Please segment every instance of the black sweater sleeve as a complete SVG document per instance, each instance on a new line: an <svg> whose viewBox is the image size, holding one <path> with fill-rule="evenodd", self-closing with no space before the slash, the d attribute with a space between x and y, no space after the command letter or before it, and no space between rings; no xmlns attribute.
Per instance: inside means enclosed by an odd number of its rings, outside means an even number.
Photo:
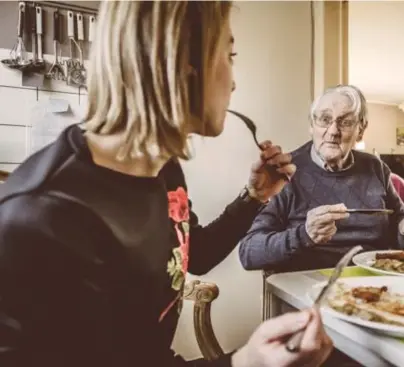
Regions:
<svg viewBox="0 0 404 367"><path fill-rule="evenodd" d="M190 213L190 232L189 265L188 270L191 274L198 275L202 275L206 273L225 259L247 232L256 216L259 212L263 205L257 201L246 202L239 198L237 198L226 207L221 215L206 226L200 225L197 216L192 210L192 205L189 201ZM180 164L175 160L170 160L162 170L160 175L164 179L168 190L175 190L179 187L186 188L186 184L184 174Z"/></svg>
<svg viewBox="0 0 404 367"><path fill-rule="evenodd" d="M201 226L195 213L191 211L190 218L190 255L189 272L196 275L202 275L206 273L225 259L236 246L240 240L244 237L262 206L262 204L256 201L245 202L240 198L236 198L232 203L228 205L220 216L206 226Z"/></svg>

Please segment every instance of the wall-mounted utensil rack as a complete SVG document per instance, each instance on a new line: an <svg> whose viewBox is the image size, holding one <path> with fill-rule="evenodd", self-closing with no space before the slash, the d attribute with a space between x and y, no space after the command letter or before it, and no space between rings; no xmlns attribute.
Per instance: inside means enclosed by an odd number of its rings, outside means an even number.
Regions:
<svg viewBox="0 0 404 367"><path fill-rule="evenodd" d="M84 61L88 59L91 45L94 38L98 9L98 2L94 8L76 4L72 2L52 1L20 1L17 5L24 8L23 14L31 14L33 9L36 19L28 21L32 15L23 18L25 27L18 37L18 45L23 44L28 41L27 51L32 53L32 59L25 61L30 65L37 65L37 60L41 61L41 68L26 68L20 59L19 54L1 61L6 67L16 69L15 64L22 73L22 87L38 87L49 86L48 80L64 81L67 85L79 88L86 88L87 73ZM48 58L43 58L43 53L54 56L50 63ZM38 22L38 11L41 15ZM40 33L38 39L36 33Z"/></svg>
<svg viewBox="0 0 404 367"><path fill-rule="evenodd" d="M55 11L56 9L63 10L72 11L76 12L80 12L87 15L97 15L98 11L95 9L88 7L74 4L74 3L61 2L57 1L27 1L26 3L34 6L36 5L40 5L44 7L53 8Z"/></svg>

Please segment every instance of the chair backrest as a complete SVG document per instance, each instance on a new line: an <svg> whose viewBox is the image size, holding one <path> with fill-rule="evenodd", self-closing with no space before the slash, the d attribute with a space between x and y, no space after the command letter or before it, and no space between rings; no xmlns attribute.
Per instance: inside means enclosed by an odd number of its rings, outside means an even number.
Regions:
<svg viewBox="0 0 404 367"><path fill-rule="evenodd" d="M216 284L194 280L186 284L184 291L184 300L189 300L194 302L194 311L193 315L194 327L197 342L204 359L209 360L214 360L220 357L224 353L214 333L211 320L211 304L219 295L219 289Z"/></svg>
<svg viewBox="0 0 404 367"><path fill-rule="evenodd" d="M5 181L9 175L9 172L2 170L0 170L0 183Z"/></svg>

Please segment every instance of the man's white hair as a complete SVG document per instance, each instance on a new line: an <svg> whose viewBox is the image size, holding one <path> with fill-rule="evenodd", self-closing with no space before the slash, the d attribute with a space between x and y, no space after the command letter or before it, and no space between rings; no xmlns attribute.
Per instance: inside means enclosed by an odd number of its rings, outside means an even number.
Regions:
<svg viewBox="0 0 404 367"><path fill-rule="evenodd" d="M322 100L326 95L336 93L348 97L352 104L352 112L357 120L361 125L362 128L365 129L368 123L368 111L366 99L360 89L352 85L339 85L326 89L321 95L314 100L311 106L310 111L310 118L312 122L316 117L316 113L320 104Z"/></svg>

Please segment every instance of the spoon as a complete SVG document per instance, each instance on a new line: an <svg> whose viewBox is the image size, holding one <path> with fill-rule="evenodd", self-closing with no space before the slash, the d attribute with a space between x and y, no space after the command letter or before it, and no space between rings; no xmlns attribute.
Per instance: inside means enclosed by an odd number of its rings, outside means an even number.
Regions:
<svg viewBox="0 0 404 367"><path fill-rule="evenodd" d="M263 149L259 143L257 137L257 128L255 124L251 119L244 115L238 112L231 110L226 110L241 119L245 124L246 126L250 131L253 137L254 141L258 148L262 151ZM281 174L275 169L280 168L274 166L266 165L268 172L272 175L276 175L280 178L288 182L290 181L290 178L285 174Z"/></svg>

